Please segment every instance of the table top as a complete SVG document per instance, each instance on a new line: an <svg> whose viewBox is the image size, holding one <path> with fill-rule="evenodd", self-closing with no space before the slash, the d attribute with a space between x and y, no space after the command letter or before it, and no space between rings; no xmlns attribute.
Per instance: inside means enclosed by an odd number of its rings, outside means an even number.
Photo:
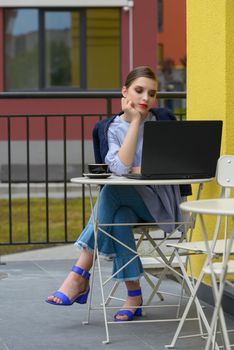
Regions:
<svg viewBox="0 0 234 350"><path fill-rule="evenodd" d="M159 180L149 180L133 179L129 179L125 177L121 176L118 176L112 175L109 177L104 179L102 178L97 179L93 178L83 177L72 178L70 181L74 183L80 184L91 185L125 185L170 185L191 184L197 184L202 183L209 182L213 180L213 178L199 179L181 179Z"/></svg>
<svg viewBox="0 0 234 350"><path fill-rule="evenodd" d="M181 203L180 208L185 211L190 212L203 214L214 215L221 215L234 216L234 198L219 198L215 199L209 199L190 201Z"/></svg>

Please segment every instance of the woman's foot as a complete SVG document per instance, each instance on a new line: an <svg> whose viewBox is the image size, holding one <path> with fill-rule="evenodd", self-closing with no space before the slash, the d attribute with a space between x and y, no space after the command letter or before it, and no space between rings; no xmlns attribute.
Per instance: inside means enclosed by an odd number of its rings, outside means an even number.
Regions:
<svg viewBox="0 0 234 350"><path fill-rule="evenodd" d="M136 313L136 311L142 304L142 298L141 294L137 296L128 296L122 308L116 313L115 318L116 321L129 321L129 314L124 314L124 313L126 310L131 312L133 317Z"/></svg>
<svg viewBox="0 0 234 350"><path fill-rule="evenodd" d="M122 308L116 313L114 317L115 321L131 321L134 317L135 316L141 316L142 314L142 307L141 309L142 301L142 295L139 280L135 281L126 281L125 283L127 288L128 294L127 298Z"/></svg>
<svg viewBox="0 0 234 350"><path fill-rule="evenodd" d="M72 271L71 271L66 278L61 286L58 291L67 297L71 303L71 304L82 294L88 291L89 286L89 282L87 277L84 277L76 272ZM65 302L57 296L53 295L50 295L47 299L48 302L52 302L54 304L59 304L61 305ZM77 269L77 266L73 267Z"/></svg>

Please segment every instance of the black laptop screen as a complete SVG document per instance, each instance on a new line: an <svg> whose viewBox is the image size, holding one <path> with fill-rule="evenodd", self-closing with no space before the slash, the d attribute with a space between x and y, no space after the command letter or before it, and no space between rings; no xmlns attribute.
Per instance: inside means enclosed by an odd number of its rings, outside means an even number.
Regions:
<svg viewBox="0 0 234 350"><path fill-rule="evenodd" d="M168 177L182 177L186 176L191 177L215 177L216 166L220 153L222 126L222 121L160 121L158 122L146 122L144 128L144 135L142 157L141 174L147 176L168 174Z"/></svg>

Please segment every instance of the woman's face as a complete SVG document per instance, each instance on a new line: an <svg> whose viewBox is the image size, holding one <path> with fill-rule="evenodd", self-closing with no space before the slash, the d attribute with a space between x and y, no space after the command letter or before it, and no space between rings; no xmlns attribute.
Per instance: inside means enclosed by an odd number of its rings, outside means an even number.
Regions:
<svg viewBox="0 0 234 350"><path fill-rule="evenodd" d="M157 83L157 82L152 79L144 77L140 77L133 81L133 83L127 88L125 85L122 89L122 93L123 95L127 100L132 102L132 107L134 108L141 113L142 116L147 116L149 110L153 105L156 99Z"/></svg>

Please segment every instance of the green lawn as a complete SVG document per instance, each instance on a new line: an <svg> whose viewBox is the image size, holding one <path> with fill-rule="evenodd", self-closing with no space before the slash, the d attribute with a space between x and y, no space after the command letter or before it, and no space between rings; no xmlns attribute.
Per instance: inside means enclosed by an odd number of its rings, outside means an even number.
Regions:
<svg viewBox="0 0 234 350"><path fill-rule="evenodd" d="M30 201L30 223L31 241L36 242L46 241L46 202L44 198L40 199L31 198ZM27 242L28 233L27 210L27 199L12 199L12 239L14 243L20 243ZM49 199L49 238L51 242L54 242L64 240L64 201L61 199ZM67 224L68 240L73 241L80 233L82 229L82 202L80 198L78 199L67 199ZM9 242L9 201L2 199L0 202L0 244ZM36 249L45 245L34 244L32 245L24 245L20 244L16 246L0 245L0 255L11 253L18 251L23 251L31 249ZM89 199L87 198L85 202L86 204L86 221L90 214Z"/></svg>

